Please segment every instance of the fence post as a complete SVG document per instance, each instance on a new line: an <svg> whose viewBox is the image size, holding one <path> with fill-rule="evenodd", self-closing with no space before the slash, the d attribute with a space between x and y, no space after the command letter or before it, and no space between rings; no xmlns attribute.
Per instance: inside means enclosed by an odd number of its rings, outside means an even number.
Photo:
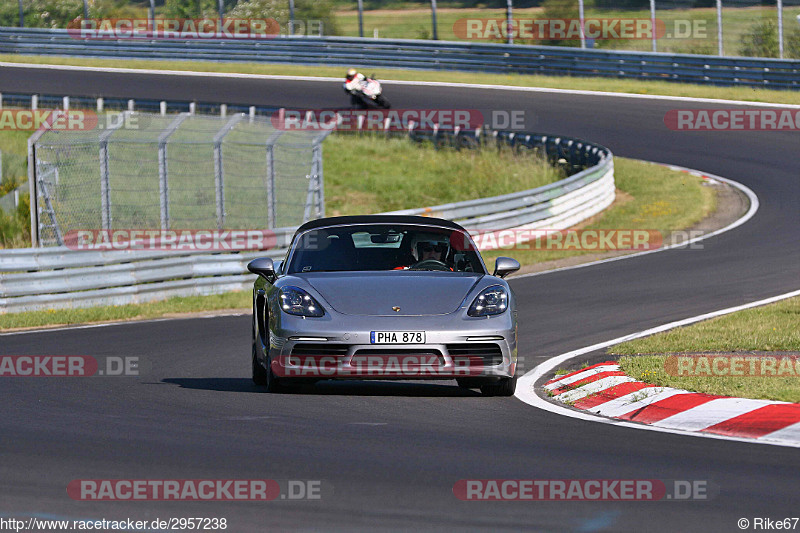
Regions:
<svg viewBox="0 0 800 533"><path fill-rule="evenodd" d="M783 19L783 0L777 0L778 31L779 51L779 58L782 59L784 58L784 42Z"/></svg>
<svg viewBox="0 0 800 533"><path fill-rule="evenodd" d="M316 198L317 204L316 209L318 217L325 217L324 177L323 164L324 162L322 150L322 143L327 136L331 134L333 130L326 130L315 138L312 143L312 168L315 164L316 168L313 171L316 176Z"/></svg>
<svg viewBox="0 0 800 533"><path fill-rule="evenodd" d="M243 114L236 114L228 120L224 127L218 131L213 140L214 146L214 164L215 180L217 227L220 231L223 228L225 221L224 179L224 171L222 153L222 143L224 138L244 116Z"/></svg>
<svg viewBox="0 0 800 533"><path fill-rule="evenodd" d="M169 209L168 170L167 159L167 146L168 138L175 132L182 122L190 115L186 113L180 113L161 134L158 139L159 184L160 208L161 229L166 230L170 228Z"/></svg>
<svg viewBox="0 0 800 533"><path fill-rule="evenodd" d="M126 122L130 112L126 111L122 113L121 120L112 125L99 136L99 150L101 197L102 230L111 230L112 221L110 192L110 176L108 146L108 141L115 131L121 127Z"/></svg>
<svg viewBox="0 0 800 533"><path fill-rule="evenodd" d="M723 42L722 13L722 0L716 0L717 22L718 51L718 55L723 57Z"/></svg>
<svg viewBox="0 0 800 533"><path fill-rule="evenodd" d="M657 52L657 47L656 24L656 13L655 0L650 0L651 27L652 47L652 52Z"/></svg>
<svg viewBox="0 0 800 533"><path fill-rule="evenodd" d="M268 226L271 230L276 227L276 209L275 186L276 179L274 163L274 147L276 142L283 132L281 129L271 134L266 141L266 155L267 177L268 211Z"/></svg>
<svg viewBox="0 0 800 533"><path fill-rule="evenodd" d="M28 140L28 149L27 149L30 208L31 216L31 227L30 227L32 247L40 247L39 230L38 207L38 200L36 166L37 162L36 157L36 144L45 131L44 129L38 129Z"/></svg>

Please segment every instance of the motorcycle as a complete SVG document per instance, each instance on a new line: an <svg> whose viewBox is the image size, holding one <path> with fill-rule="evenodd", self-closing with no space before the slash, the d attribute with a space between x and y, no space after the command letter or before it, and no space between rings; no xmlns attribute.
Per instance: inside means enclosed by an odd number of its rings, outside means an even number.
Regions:
<svg viewBox="0 0 800 533"><path fill-rule="evenodd" d="M360 88L349 90L344 83L344 91L351 95L351 101L352 105L358 108L365 109L373 105L379 108L385 109L389 109L391 106L388 100L383 96L381 83L373 77L367 77L361 83Z"/></svg>

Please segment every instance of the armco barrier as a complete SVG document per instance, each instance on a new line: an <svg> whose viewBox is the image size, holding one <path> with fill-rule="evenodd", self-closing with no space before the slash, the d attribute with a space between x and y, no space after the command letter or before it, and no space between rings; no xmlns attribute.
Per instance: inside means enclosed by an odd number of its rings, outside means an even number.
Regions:
<svg viewBox="0 0 800 533"><path fill-rule="evenodd" d="M371 39L338 37L279 38L257 42L246 42L231 40L138 40L78 39L62 29L0 28L0 53L108 58L168 59L338 65L422 69L646 79L717 85L751 86L790 89L800 89L800 61L772 59L636 52L578 48L440 41Z"/></svg>
<svg viewBox="0 0 800 533"><path fill-rule="evenodd" d="M0 251L0 312L17 312L41 309L125 304L164 299L169 297L216 293L246 289L254 277L246 272L246 264L253 258L263 256L279 258L284 255L295 228L275 229L276 245L272 250L235 253L198 253L154 251L74 251L64 247L6 250ZM470 146L479 142L508 144L516 150L535 150L549 159L551 163L566 168L570 176L555 183L529 190L488 198L395 212L439 217L455 220L471 231L517 228L534 229L561 229L569 227L605 209L614 199L613 154L604 147L577 139L530 134L462 132L459 136L441 132L432 138L436 142Z"/></svg>

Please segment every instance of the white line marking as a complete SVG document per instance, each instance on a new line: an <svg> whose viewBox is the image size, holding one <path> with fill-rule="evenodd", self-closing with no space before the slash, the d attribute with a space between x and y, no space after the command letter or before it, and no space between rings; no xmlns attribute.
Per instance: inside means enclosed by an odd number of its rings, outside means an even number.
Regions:
<svg viewBox="0 0 800 533"><path fill-rule="evenodd" d="M746 106L800 109L800 105L794 104L769 103L694 97L659 95L650 95L586 90L515 86L448 82L381 79L382 83L393 85L410 85L457 88L482 89L560 94L655 100L666 100L671 101L722 104ZM0 62L0 67L13 68L43 69L132 74L140 73L145 74L196 77L253 79L258 80L277 80L319 82L343 82L344 77L326 77L250 74L242 73L222 72L182 71L170 70L92 67L86 66Z"/></svg>
<svg viewBox="0 0 800 533"><path fill-rule="evenodd" d="M760 408L775 402L741 398L719 398L696 406L653 423L655 426L692 431L698 431Z"/></svg>
<svg viewBox="0 0 800 533"><path fill-rule="evenodd" d="M529 273L510 277L507 279L512 280L535 276L539 276L569 270L588 267L616 261L629 259L673 249L686 247L697 242L713 237L734 229L748 221L756 214L760 205L757 195L748 187L738 182L709 173L702 172L696 175L707 177L724 182L738 189L748 197L750 204L748 211L741 217L727 226L710 233L691 239L681 243L651 250L624 255L575 265L538 272ZM683 167L645 161L644 162L670 167L674 170L681 170L689 172L699 172Z"/></svg>
<svg viewBox="0 0 800 533"><path fill-rule="evenodd" d="M568 408L548 401L538 396L535 391L534 386L539 379L555 370L558 366L571 359L590 352L678 327L698 322L742 310L765 305L800 295L800 289L769 298L673 322L565 353L547 360L519 378L515 396L522 401L537 408L557 414L583 420L642 430L654 431L698 437L737 441L741 442L769 444L800 448L800 441L790 442L770 442L761 440L679 430L634 423L599 417L593 414Z"/></svg>
<svg viewBox="0 0 800 533"><path fill-rule="evenodd" d="M619 371L620 369L619 365L615 364L616 365L605 365L593 368L565 378L561 379L556 382L544 386L544 388L548 390L553 390L585 379L599 373L613 371Z"/></svg>

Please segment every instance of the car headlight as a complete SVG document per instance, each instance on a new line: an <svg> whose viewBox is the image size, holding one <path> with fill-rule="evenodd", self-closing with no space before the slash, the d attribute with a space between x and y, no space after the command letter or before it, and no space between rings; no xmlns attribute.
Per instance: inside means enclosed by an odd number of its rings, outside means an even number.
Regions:
<svg viewBox="0 0 800 533"><path fill-rule="evenodd" d="M294 315L310 317L320 317L324 315L324 311L318 302L305 291L300 288L292 286L288 286L280 288L279 293L280 308L285 312Z"/></svg>
<svg viewBox="0 0 800 533"><path fill-rule="evenodd" d="M474 317L497 315L503 313L508 307L508 294L504 287L499 285L495 285L486 288L474 299L468 311L468 315Z"/></svg>

